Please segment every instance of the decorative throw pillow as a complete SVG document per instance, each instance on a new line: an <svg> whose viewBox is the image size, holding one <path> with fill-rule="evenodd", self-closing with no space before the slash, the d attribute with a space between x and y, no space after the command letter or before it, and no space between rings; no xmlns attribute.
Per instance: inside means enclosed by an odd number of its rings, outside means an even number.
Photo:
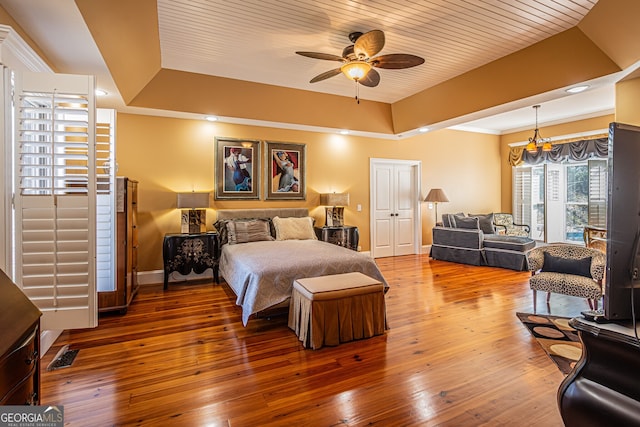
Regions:
<svg viewBox="0 0 640 427"><path fill-rule="evenodd" d="M544 262L541 271L546 272L553 272L577 275L591 278L591 267L592 257L587 257L579 259L575 259L556 257L545 252L544 253Z"/></svg>
<svg viewBox="0 0 640 427"><path fill-rule="evenodd" d="M216 230L217 230L218 234L218 240L220 247L228 243L228 239L227 224L230 220L217 220L213 225Z"/></svg>
<svg viewBox="0 0 640 427"><path fill-rule="evenodd" d="M240 220L230 221L227 223L228 241L229 244L235 244L259 241L270 241L274 240L271 234L268 220L258 219L254 219L252 220Z"/></svg>
<svg viewBox="0 0 640 427"><path fill-rule="evenodd" d="M469 214L469 217L477 217L479 221L479 228L486 234L496 234L496 230L494 224L494 213L488 214Z"/></svg>
<svg viewBox="0 0 640 427"><path fill-rule="evenodd" d="M478 230L479 228L479 221L477 217L456 217L455 222L456 220L456 228L465 229L474 229Z"/></svg>
<svg viewBox="0 0 640 427"><path fill-rule="evenodd" d="M313 218L309 217L302 217L298 218L294 217L286 218L282 218L275 216L272 221L276 231L276 240L317 240L315 232L313 228Z"/></svg>
<svg viewBox="0 0 640 427"><path fill-rule="evenodd" d="M463 218L465 217L464 213L457 213L455 214L443 214L442 217L443 222L443 226L446 227L456 228L456 218Z"/></svg>

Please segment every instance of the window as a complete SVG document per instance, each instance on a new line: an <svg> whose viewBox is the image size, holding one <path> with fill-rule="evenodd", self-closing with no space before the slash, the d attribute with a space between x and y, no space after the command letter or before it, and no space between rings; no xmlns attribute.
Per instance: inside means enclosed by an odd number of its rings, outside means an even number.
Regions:
<svg viewBox="0 0 640 427"><path fill-rule="evenodd" d="M588 225L602 227L606 226L607 194L607 159L595 159L584 162L549 163L538 166L519 166L514 168L514 183L513 188L514 218L516 222L530 225L532 238L549 242L583 242L583 228Z"/></svg>
<svg viewBox="0 0 640 427"><path fill-rule="evenodd" d="M566 165L566 189L565 218L565 240L570 241L583 241L583 232L584 226L588 225L588 191L589 185L588 166L585 164Z"/></svg>

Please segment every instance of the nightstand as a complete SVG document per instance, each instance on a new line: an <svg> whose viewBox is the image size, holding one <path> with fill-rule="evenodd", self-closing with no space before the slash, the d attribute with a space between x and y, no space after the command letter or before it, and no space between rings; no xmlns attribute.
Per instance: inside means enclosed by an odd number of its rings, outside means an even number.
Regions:
<svg viewBox="0 0 640 427"><path fill-rule="evenodd" d="M320 240L357 251L358 250L359 234L357 226L324 226L322 227L315 227L315 231L318 238Z"/></svg>
<svg viewBox="0 0 640 427"><path fill-rule="evenodd" d="M178 233L165 235L163 245L164 277L164 289L168 289L168 280L170 273L176 271L183 275L187 275L192 271L198 274L204 273L207 269L211 268L213 272L213 277L216 283L219 283L218 273L217 232L208 232L197 234L190 234Z"/></svg>

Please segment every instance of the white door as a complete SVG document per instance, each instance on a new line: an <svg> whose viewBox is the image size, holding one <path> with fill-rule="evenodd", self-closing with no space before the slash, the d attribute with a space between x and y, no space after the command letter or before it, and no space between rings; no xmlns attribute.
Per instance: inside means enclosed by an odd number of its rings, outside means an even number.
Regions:
<svg viewBox="0 0 640 427"><path fill-rule="evenodd" d="M420 162L376 159L371 160L371 248L373 257L382 257L403 255L419 253L421 244L419 198L418 186L420 170Z"/></svg>

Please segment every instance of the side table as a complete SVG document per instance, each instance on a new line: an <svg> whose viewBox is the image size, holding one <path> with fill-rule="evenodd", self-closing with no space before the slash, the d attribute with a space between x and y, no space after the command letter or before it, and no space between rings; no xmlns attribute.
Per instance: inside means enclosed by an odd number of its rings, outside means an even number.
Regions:
<svg viewBox="0 0 640 427"><path fill-rule="evenodd" d="M176 271L184 275L186 275L193 271L198 274L204 273L207 269L211 268L213 272L213 277L216 283L219 283L218 273L217 232L208 232L197 234L190 234L178 233L165 235L163 245L164 279L164 289L168 289L168 280L170 273Z"/></svg>
<svg viewBox="0 0 640 427"><path fill-rule="evenodd" d="M359 234L357 226L324 226L322 227L315 227L316 234L319 240L345 247L356 251L358 250Z"/></svg>

